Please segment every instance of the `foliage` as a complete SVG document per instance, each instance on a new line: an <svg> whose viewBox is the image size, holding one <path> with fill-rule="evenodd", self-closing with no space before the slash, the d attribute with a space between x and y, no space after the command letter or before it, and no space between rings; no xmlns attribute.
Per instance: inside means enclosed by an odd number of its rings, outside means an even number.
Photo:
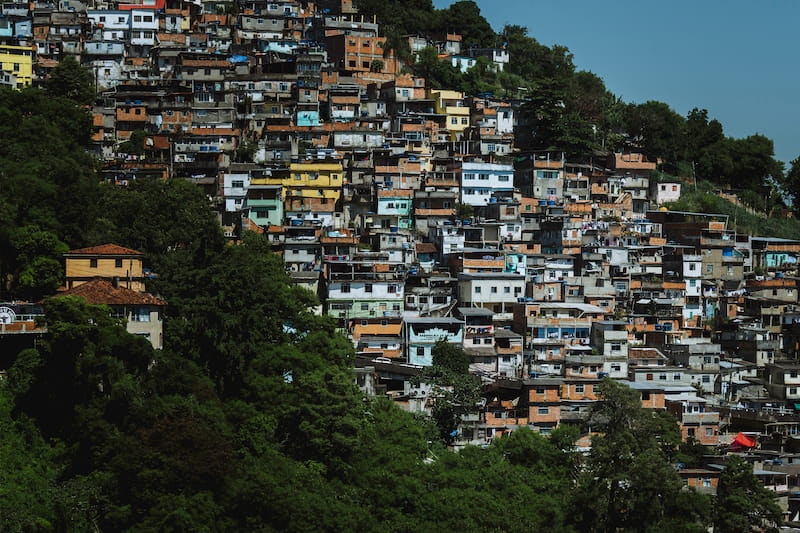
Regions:
<svg viewBox="0 0 800 533"><path fill-rule="evenodd" d="M424 368L420 374L413 379L413 383L426 383L433 386L432 394L436 397L432 410L432 417L435 422L439 432L439 438L446 443L453 442L463 415L475 412L480 395L479 382L476 376L469 374L469 359L462 347L453 345L444 340L438 340L432 350L432 366Z"/></svg>
<svg viewBox="0 0 800 533"><path fill-rule="evenodd" d="M117 152L132 155L143 155L145 152L145 144L147 136L147 132L138 128L137 130L132 131L128 139L120 144L117 149Z"/></svg>
<svg viewBox="0 0 800 533"><path fill-rule="evenodd" d="M752 465L743 458L738 456L729 456L726 461L725 468L721 474L717 491L717 501L714 522L715 530L724 531L732 533L743 533L752 531L756 528L771 532L777 532L783 519L781 510L775 499L775 494L764 486L753 473Z"/></svg>
<svg viewBox="0 0 800 533"><path fill-rule="evenodd" d="M794 239L800 238L800 223L797 219L780 217L779 205L774 203L768 205L768 213L753 212L739 205L734 204L720 196L709 182L698 181L697 191L684 186L680 200L666 205L670 209L681 211L711 213L727 215L731 227L740 233L750 234L756 236L767 236ZM770 198L761 196L760 200L761 204L758 208L763 209L764 201L771 202Z"/></svg>
<svg viewBox="0 0 800 533"><path fill-rule="evenodd" d="M683 526L702 530L708 520L706 516L687 513L683 508L683 484L670 463L669 454L681 442L676 420L667 414L661 415L642 408L638 392L607 377L600 385L600 400L593 406L590 421L592 428L599 433L592 438L592 446L585 468L580 477L575 502L575 514L580 530L590 527L598 531L617 531L621 530L660 531L668 520L674 528L677 516ZM698 494L692 498L704 498Z"/></svg>
<svg viewBox="0 0 800 533"><path fill-rule="evenodd" d="M66 249L111 242L142 251L159 276L148 285L170 303L164 316L166 350L155 352L146 340L129 334L107 307L89 305L74 296L45 300L47 333L36 345L15 355L0 391L0 528L11 531L164 530L205 531L445 531L705 531L713 516L720 529L732 531L779 520L772 498L734 458L727 467L714 510L710 499L682 489L671 463L698 464L703 450L681 444L675 422L669 416L642 410L635 392L606 380L592 420L593 448L586 460L575 450L578 428L562 425L548 438L522 427L482 448L469 446L457 453L446 449L465 414L476 411L480 390L463 349L443 342L434 348L433 363L418 379L433 385L436 397L431 418L405 412L387 398L365 399L352 382L353 347L329 319L311 314L317 296L291 284L280 258L263 235L246 234L241 245L227 247L207 196L191 184L178 180L136 180L124 188L99 183L88 150L93 123L85 105L95 97L90 73L65 58L42 89L0 90L0 290L5 298L47 296L61 283L60 259ZM786 175L772 156L772 142L761 135L731 140L705 110L694 109L685 119L660 102L628 105L607 91L601 78L576 68L566 46L544 46L514 25L495 35L473 2L458 2L436 11L429 0L361 0L359 8L375 15L387 35L385 50L410 61L405 35L421 31L428 38L460 31L467 46L507 46L513 61L499 73L484 59L464 74L428 47L410 68L432 87L515 98L528 97L521 126L534 132L524 148L555 148L578 155L605 149L641 150L664 161L660 170L684 177L692 167L703 180L680 201L685 210L728 213L740 231L799 238L796 222L772 219L757 227L758 218L710 193L720 183L745 189L742 199L768 199L767 211L781 205L777 185L793 196L800 190L797 160ZM145 132L135 132L124 150L143 152ZM251 146L244 144L238 154L246 160Z"/></svg>
<svg viewBox="0 0 800 533"><path fill-rule="evenodd" d="M39 89L16 91L3 87L0 91L0 205L0 292L5 299L19 295L34 296L52 284L53 265L50 260L60 245L38 256L29 255L23 260L15 255L29 238L23 236L33 232L48 240L60 241L70 247L85 245L85 232L96 215L97 184L94 161L84 150L91 132L91 116L74 102L62 97L54 97ZM36 272L46 276L41 283L32 279ZM19 275L26 277L20 286Z"/></svg>
<svg viewBox="0 0 800 533"><path fill-rule="evenodd" d="M95 83L91 72L79 64L73 56L67 54L52 71L45 84L45 89L50 95L67 98L81 105L91 104L94 99L96 90Z"/></svg>
<svg viewBox="0 0 800 533"><path fill-rule="evenodd" d="M460 86L461 82L461 74L460 70L449 62L440 60L438 53L434 47L425 47L418 54L416 62L412 65L411 70L415 76L425 78L428 86L433 89L450 89Z"/></svg>

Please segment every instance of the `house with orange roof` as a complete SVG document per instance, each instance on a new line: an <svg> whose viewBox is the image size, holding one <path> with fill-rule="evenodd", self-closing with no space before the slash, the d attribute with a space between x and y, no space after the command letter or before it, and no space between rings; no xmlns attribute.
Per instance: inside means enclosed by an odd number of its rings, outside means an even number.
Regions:
<svg viewBox="0 0 800 533"><path fill-rule="evenodd" d="M391 359L399 359L403 356L402 345L402 320L398 317L363 317L356 319L350 320L348 328L349 333L358 352L374 357L385 357Z"/></svg>
<svg viewBox="0 0 800 533"><path fill-rule="evenodd" d="M59 292L56 297L77 296L82 298L88 303L94 305L105 305L109 307L113 317L124 319L127 332L132 334L145 337L155 349L161 349L163 345L163 309L166 305L165 301L149 294L136 290L132 290L120 285L116 278L112 281L105 279L94 279Z"/></svg>
<svg viewBox="0 0 800 533"><path fill-rule="evenodd" d="M138 292L145 292L145 275L143 265L143 256L141 252L113 244L105 244L98 246L71 250L64 254L66 267L66 288L71 289L97 278L101 278L114 281L124 288Z"/></svg>

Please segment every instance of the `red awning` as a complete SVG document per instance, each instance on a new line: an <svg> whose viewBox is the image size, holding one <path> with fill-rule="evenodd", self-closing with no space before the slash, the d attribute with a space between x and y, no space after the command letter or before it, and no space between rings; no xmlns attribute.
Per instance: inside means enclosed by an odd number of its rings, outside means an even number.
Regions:
<svg viewBox="0 0 800 533"><path fill-rule="evenodd" d="M746 448L752 448L756 446L756 440L740 432L736 436L731 443Z"/></svg>

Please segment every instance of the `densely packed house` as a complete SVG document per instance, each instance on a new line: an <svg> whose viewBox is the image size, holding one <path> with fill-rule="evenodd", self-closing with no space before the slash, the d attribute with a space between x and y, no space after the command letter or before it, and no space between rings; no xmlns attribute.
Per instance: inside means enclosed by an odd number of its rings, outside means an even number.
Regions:
<svg viewBox="0 0 800 533"><path fill-rule="evenodd" d="M43 83L56 63L71 55L92 73L95 89L93 150L104 164L103 178L120 186L144 177L191 180L207 191L232 242L251 229L264 232L294 280L320 295L318 312L334 316L359 353L358 383L374 394L388 394L409 409L429 410L436 391L410 386L408 378L432 362L432 348L441 340L463 348L489 391L480 417L466 420L457 442L478 444L523 425L545 434L561 424L582 424L604 378L622 380L640 392L643 406L675 413L685 438L711 445L726 443L731 430L750 421L754 432L764 428L744 415L752 409L770 408L789 420L800 406L798 290L796 272L800 241L740 235L725 215L673 211L663 206L679 198L683 181L656 173L657 162L636 151L569 158L559 151L527 151L514 142L526 128L519 100L433 88L404 69L375 21L358 14L351 1L237 0L144 0L140 3L61 1L0 4L0 83L17 88ZM126 276L114 275L89 287L77 284L68 290L113 303L137 325L159 321L160 302ZM482 56L499 72L511 60L506 49L462 49L460 35L408 36L412 53L430 46L463 71ZM83 250L68 255L68 268L80 260L108 260ZM143 144L135 155L120 148L136 138ZM137 252L120 250L109 259L127 261ZM158 347L160 332L144 333Z"/></svg>

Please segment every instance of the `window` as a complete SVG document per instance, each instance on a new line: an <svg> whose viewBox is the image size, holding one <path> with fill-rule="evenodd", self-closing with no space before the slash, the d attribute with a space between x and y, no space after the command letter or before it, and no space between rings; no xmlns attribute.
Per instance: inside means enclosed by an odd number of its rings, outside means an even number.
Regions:
<svg viewBox="0 0 800 533"><path fill-rule="evenodd" d="M712 486L711 482L711 478L705 477L707 478L703 478L703 487L710 487Z"/></svg>
<svg viewBox="0 0 800 533"><path fill-rule="evenodd" d="M707 266L706 264L706 273L711 274L713 273L713 266L712 264L708 264Z"/></svg>
<svg viewBox="0 0 800 533"><path fill-rule="evenodd" d="M349 293L351 289L351 287L349 283L343 283L341 288L341 292L344 293Z"/></svg>
<svg viewBox="0 0 800 533"><path fill-rule="evenodd" d="M710 383L711 380L709 375L703 375L701 378L701 382L704 383Z"/></svg>
<svg viewBox="0 0 800 533"><path fill-rule="evenodd" d="M578 393L583 393L585 392L585 388L584 384L576 384L575 387L575 392Z"/></svg>
<svg viewBox="0 0 800 533"><path fill-rule="evenodd" d="M96 259L90 259L90 268L97 268L98 266L98 260Z"/></svg>
<svg viewBox="0 0 800 533"><path fill-rule="evenodd" d="M116 260L115 258L115 268L122 268L123 264L123 260L121 258L117 258Z"/></svg>
<svg viewBox="0 0 800 533"><path fill-rule="evenodd" d="M476 286L474 289L474 291L476 294L480 294L481 292L481 288L480 286Z"/></svg>
<svg viewBox="0 0 800 533"><path fill-rule="evenodd" d="M491 345L492 343L492 339L490 338L484 338L484 344L487 345Z"/></svg>
<svg viewBox="0 0 800 533"><path fill-rule="evenodd" d="M621 351L621 343L617 343L619 342L615 343L612 343L611 346L611 351Z"/></svg>
<svg viewBox="0 0 800 533"><path fill-rule="evenodd" d="M150 309L147 307L140 307L133 310L131 314L131 322L150 322Z"/></svg>
<svg viewBox="0 0 800 533"><path fill-rule="evenodd" d="M474 337L473 340L473 344L476 345L480 344L481 343L481 339L477 337Z"/></svg>
<svg viewBox="0 0 800 533"><path fill-rule="evenodd" d="M674 374L673 375L673 380L677 381L681 380L681 375L680 373L676 373Z"/></svg>
<svg viewBox="0 0 800 533"><path fill-rule="evenodd" d="M710 437L714 435L714 431L713 427L709 427L705 428L705 435L708 437Z"/></svg>
<svg viewBox="0 0 800 533"><path fill-rule="evenodd" d="M797 393L797 387L790 387L789 390L789 394L792 395L796 395Z"/></svg>
<svg viewBox="0 0 800 533"><path fill-rule="evenodd" d="M662 374L659 375L659 379L662 380L667 380L667 375L662 373Z"/></svg>
<svg viewBox="0 0 800 533"><path fill-rule="evenodd" d="M244 181L242 180L234 180L231 182L231 186L234 188L243 188L244 186Z"/></svg>
<svg viewBox="0 0 800 533"><path fill-rule="evenodd" d="M462 117L461 120L461 124L464 125L468 125L468 121L469 119L465 117Z"/></svg>
<svg viewBox="0 0 800 533"><path fill-rule="evenodd" d="M13 66L13 70L14 72L18 72L20 69L20 64L18 63L14 63Z"/></svg>
<svg viewBox="0 0 800 533"><path fill-rule="evenodd" d="M492 286L490 290L490 291L492 294L496 294L498 291L496 286Z"/></svg>
<svg viewBox="0 0 800 533"><path fill-rule="evenodd" d="M392 284L388 285L388 290L387 292L391 294L397 293L397 285L395 284Z"/></svg>
<svg viewBox="0 0 800 533"><path fill-rule="evenodd" d="M653 374L646 374L646 380L648 381L652 381L653 379Z"/></svg>
<svg viewBox="0 0 800 533"><path fill-rule="evenodd" d="M504 294L510 294L510 287L506 286L503 289Z"/></svg>
<svg viewBox="0 0 800 533"><path fill-rule="evenodd" d="M425 355L425 351L424 347L417 347L416 350L416 355L419 356L423 356Z"/></svg>
<svg viewBox="0 0 800 533"><path fill-rule="evenodd" d="M535 393L540 395L545 394L545 388L541 386L537 386L535 389Z"/></svg>
<svg viewBox="0 0 800 533"><path fill-rule="evenodd" d="M361 311L368 311L369 309L369 304L367 303L363 303L359 305L361 306L360 307Z"/></svg>
<svg viewBox="0 0 800 533"><path fill-rule="evenodd" d="M451 120L451 125L456 125L458 124L458 120L457 117L452 117Z"/></svg>
<svg viewBox="0 0 800 533"><path fill-rule="evenodd" d="M545 406L540 406L539 408L538 406L537 413L540 415L548 415L549 413L549 407Z"/></svg>

